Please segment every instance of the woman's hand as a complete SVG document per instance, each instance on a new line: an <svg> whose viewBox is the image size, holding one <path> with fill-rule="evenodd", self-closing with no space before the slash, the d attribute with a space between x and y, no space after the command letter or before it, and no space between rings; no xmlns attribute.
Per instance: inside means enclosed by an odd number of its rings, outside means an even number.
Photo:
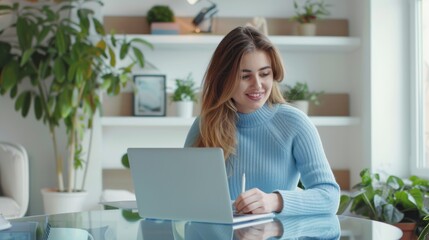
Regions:
<svg viewBox="0 0 429 240"><path fill-rule="evenodd" d="M275 212L279 212L283 207L283 203L281 195L277 193L270 193L268 194L262 191L257 188L253 188L239 195L235 201L235 208L238 213L248 213L257 214Z"/></svg>

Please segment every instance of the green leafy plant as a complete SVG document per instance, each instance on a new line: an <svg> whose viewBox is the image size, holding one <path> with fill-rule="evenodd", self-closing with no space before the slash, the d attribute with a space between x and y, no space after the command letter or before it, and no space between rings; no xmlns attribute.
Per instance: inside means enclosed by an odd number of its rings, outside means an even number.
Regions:
<svg viewBox="0 0 429 240"><path fill-rule="evenodd" d="M294 86L286 85L286 89L284 90L283 95L287 101L295 101L304 100L312 102L317 105L320 104L319 100L319 96L324 93L323 92L319 92L309 91L309 89L307 83L303 83L297 82Z"/></svg>
<svg viewBox="0 0 429 240"><path fill-rule="evenodd" d="M306 0L304 4L301 6L298 5L296 1L294 1L295 16L292 17L292 20L296 21L300 23L313 23L316 19L321 18L321 17L330 15L330 12L326 9L331 6L329 4L325 4L323 0Z"/></svg>
<svg viewBox="0 0 429 240"><path fill-rule="evenodd" d="M135 44L152 47L151 44L141 39L118 39L113 35L106 35L105 30L101 22L94 17L94 11L84 6L88 2L102 5L102 1L64 0L59 4L49 2L6 5L0 5L0 9L16 16L16 20L10 28L16 33L16 41L0 41L0 91L2 95L9 93L10 97L15 100L15 110L21 112L23 117L27 117L32 104L36 119L47 125L52 139L57 175L58 191L84 191L91 145L85 148L81 145L85 130L92 129L94 116L100 109L100 94L102 90L112 95L118 94L130 79L131 70L134 65L144 66L144 60L142 51ZM65 126L67 135L67 155L64 159L59 152L57 134L60 124ZM132 61L128 66L118 67L115 49L119 49L119 60L129 57ZM76 168L84 171L81 187L76 187ZM82 159L85 151L89 157L86 162ZM67 176L69 181L64 181Z"/></svg>
<svg viewBox="0 0 429 240"><path fill-rule="evenodd" d="M418 240L425 240L427 235L429 235L429 215L426 216L422 219L427 222L420 234L418 238Z"/></svg>
<svg viewBox="0 0 429 240"><path fill-rule="evenodd" d="M382 181L379 174L371 174L367 168L360 172L361 179L360 183L353 187L356 191L351 194L345 194L341 196L339 209L337 214L343 214L348 208L351 213L366 217L375 220L393 224L401 222L415 222L419 228L423 221L423 217L428 214L428 210L424 205L424 198L427 194L429 190L429 181L420 178L416 176L412 176L408 179L402 179L394 175L388 176L386 180Z"/></svg>
<svg viewBox="0 0 429 240"><path fill-rule="evenodd" d="M163 5L154 5L147 13L147 20L149 24L153 23L154 22L174 22L175 20L173 11L171 10L169 6Z"/></svg>
<svg viewBox="0 0 429 240"><path fill-rule="evenodd" d="M189 74L186 79L177 79L175 80L176 84L176 88L171 97L171 100L175 102L180 101L190 101L197 102L197 89L199 88L194 87L195 83L192 77L192 74Z"/></svg>

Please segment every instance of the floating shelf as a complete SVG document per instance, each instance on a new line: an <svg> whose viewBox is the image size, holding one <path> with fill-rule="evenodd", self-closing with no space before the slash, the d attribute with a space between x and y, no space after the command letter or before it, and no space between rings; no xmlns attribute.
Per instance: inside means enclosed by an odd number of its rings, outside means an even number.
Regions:
<svg viewBox="0 0 429 240"><path fill-rule="evenodd" d="M269 36L270 40L281 50L296 51L318 51L341 52L350 52L359 48L361 43L360 38L354 37L342 37L320 36L305 37L303 36ZM214 48L217 46L224 36L218 35L141 35L136 35L130 34L125 36L127 39L138 38L143 39L154 45L155 49L201 49ZM124 35L117 35L118 38Z"/></svg>
<svg viewBox="0 0 429 240"><path fill-rule="evenodd" d="M101 123L103 127L190 127L196 118L163 117L101 117ZM359 118L353 117L310 117L310 118L316 126L347 126L358 125L360 122Z"/></svg>

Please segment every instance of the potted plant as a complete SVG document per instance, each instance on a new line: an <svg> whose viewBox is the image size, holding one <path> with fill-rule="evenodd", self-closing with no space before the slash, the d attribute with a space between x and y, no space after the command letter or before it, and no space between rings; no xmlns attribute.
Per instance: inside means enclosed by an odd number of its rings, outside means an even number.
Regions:
<svg viewBox="0 0 429 240"><path fill-rule="evenodd" d="M323 0L305 0L305 3L301 6L298 5L296 1L294 1L295 16L292 17L292 20L299 22L298 29L298 34L300 35L311 36L316 35L316 26L315 21L323 16L327 16L331 13L326 9L331 5L325 4Z"/></svg>
<svg viewBox="0 0 429 240"><path fill-rule="evenodd" d="M288 102L294 106L301 110L307 114L308 113L309 103L312 102L316 105L320 104L319 100L319 96L324 93L322 92L318 92L310 91L308 86L307 83L296 82L294 86L286 85L286 89L283 91L283 95Z"/></svg>
<svg viewBox="0 0 429 240"><path fill-rule="evenodd" d="M149 43L140 39L116 39L114 35L106 35L103 25L94 16L93 10L85 7L86 0L67 0L58 4L52 2L5 5L0 5L0 9L15 15L16 20L10 28L16 32L16 41L0 41L0 93L3 95L7 93L15 100L15 111L20 111L23 117L27 116L31 107L33 107L36 119L47 125L52 139L54 156L56 166L57 188L43 191L50 195L49 200L55 195L61 197L66 196L65 200L74 195L85 195L85 184L91 147L91 140L88 147L83 146L82 141L86 131L92 129L94 116L100 111L100 91L106 91L110 94L118 94L123 86L125 86L130 78L131 69L136 63L143 67L144 61L142 51L134 45L138 43L152 47ZM59 144L62 140L57 138L57 131L65 129L61 125L65 126L67 138L67 156L63 158L60 153ZM75 199L72 203L55 208L52 203L45 203L45 211L51 213L57 210L67 211L65 207L78 205ZM120 49L119 54L120 60L132 55L132 61L128 66L116 67L117 58L115 52L115 48ZM76 178L77 170L81 171L83 177L77 187ZM87 153L88 159L84 162L84 153ZM101 4L101 1L89 1L94 2ZM92 130L88 133L92 137ZM46 209L52 207L51 211Z"/></svg>
<svg viewBox="0 0 429 240"><path fill-rule="evenodd" d="M342 194L340 202L340 206L337 214L342 214L347 210L354 214L375 220L384 222L396 225L402 229L404 233L403 239L413 239L417 236L415 232L422 229L425 223L423 217L429 213L427 208L424 204L424 199L429 190L429 181L413 176L408 179L402 179L393 175L388 176L385 180L381 180L380 175L376 173L372 175L368 169L363 169L360 174L362 181L353 188L357 191L350 194ZM411 224L411 232L407 232L405 229L410 227Z"/></svg>
<svg viewBox="0 0 429 240"><path fill-rule="evenodd" d="M189 118L192 117L193 107L193 103L197 101L197 88L193 85L196 85L192 77L191 72L186 79L175 79L176 87L170 99L176 104L176 112L177 116Z"/></svg>
<svg viewBox="0 0 429 240"><path fill-rule="evenodd" d="M147 13L147 20L149 25L150 25L152 35L153 34L179 34L179 27L175 20L174 14L170 7L166 5L156 5L149 9Z"/></svg>

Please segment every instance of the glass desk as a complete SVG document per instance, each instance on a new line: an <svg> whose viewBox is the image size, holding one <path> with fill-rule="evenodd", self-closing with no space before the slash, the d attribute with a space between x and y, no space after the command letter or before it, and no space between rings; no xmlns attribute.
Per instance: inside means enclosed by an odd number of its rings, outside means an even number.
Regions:
<svg viewBox="0 0 429 240"><path fill-rule="evenodd" d="M329 215L286 217L278 216L271 221L250 226L229 225L179 221L165 221L145 219L140 219L137 214L129 211L115 209L117 210L106 210L63 214L44 216L45 215L27 217L11 220L14 230L0 232L0 240L9 239L27 239L36 240L40 239L83 240L91 239L100 240L131 239L145 240L150 239L173 239L177 240L182 239L190 240L199 239L268 239L272 237L281 235L281 239L317 239L378 240L386 240L401 239L402 231L394 226L380 222L357 218L343 216ZM48 239L46 232L50 232ZM92 237L87 237L89 232Z"/></svg>

